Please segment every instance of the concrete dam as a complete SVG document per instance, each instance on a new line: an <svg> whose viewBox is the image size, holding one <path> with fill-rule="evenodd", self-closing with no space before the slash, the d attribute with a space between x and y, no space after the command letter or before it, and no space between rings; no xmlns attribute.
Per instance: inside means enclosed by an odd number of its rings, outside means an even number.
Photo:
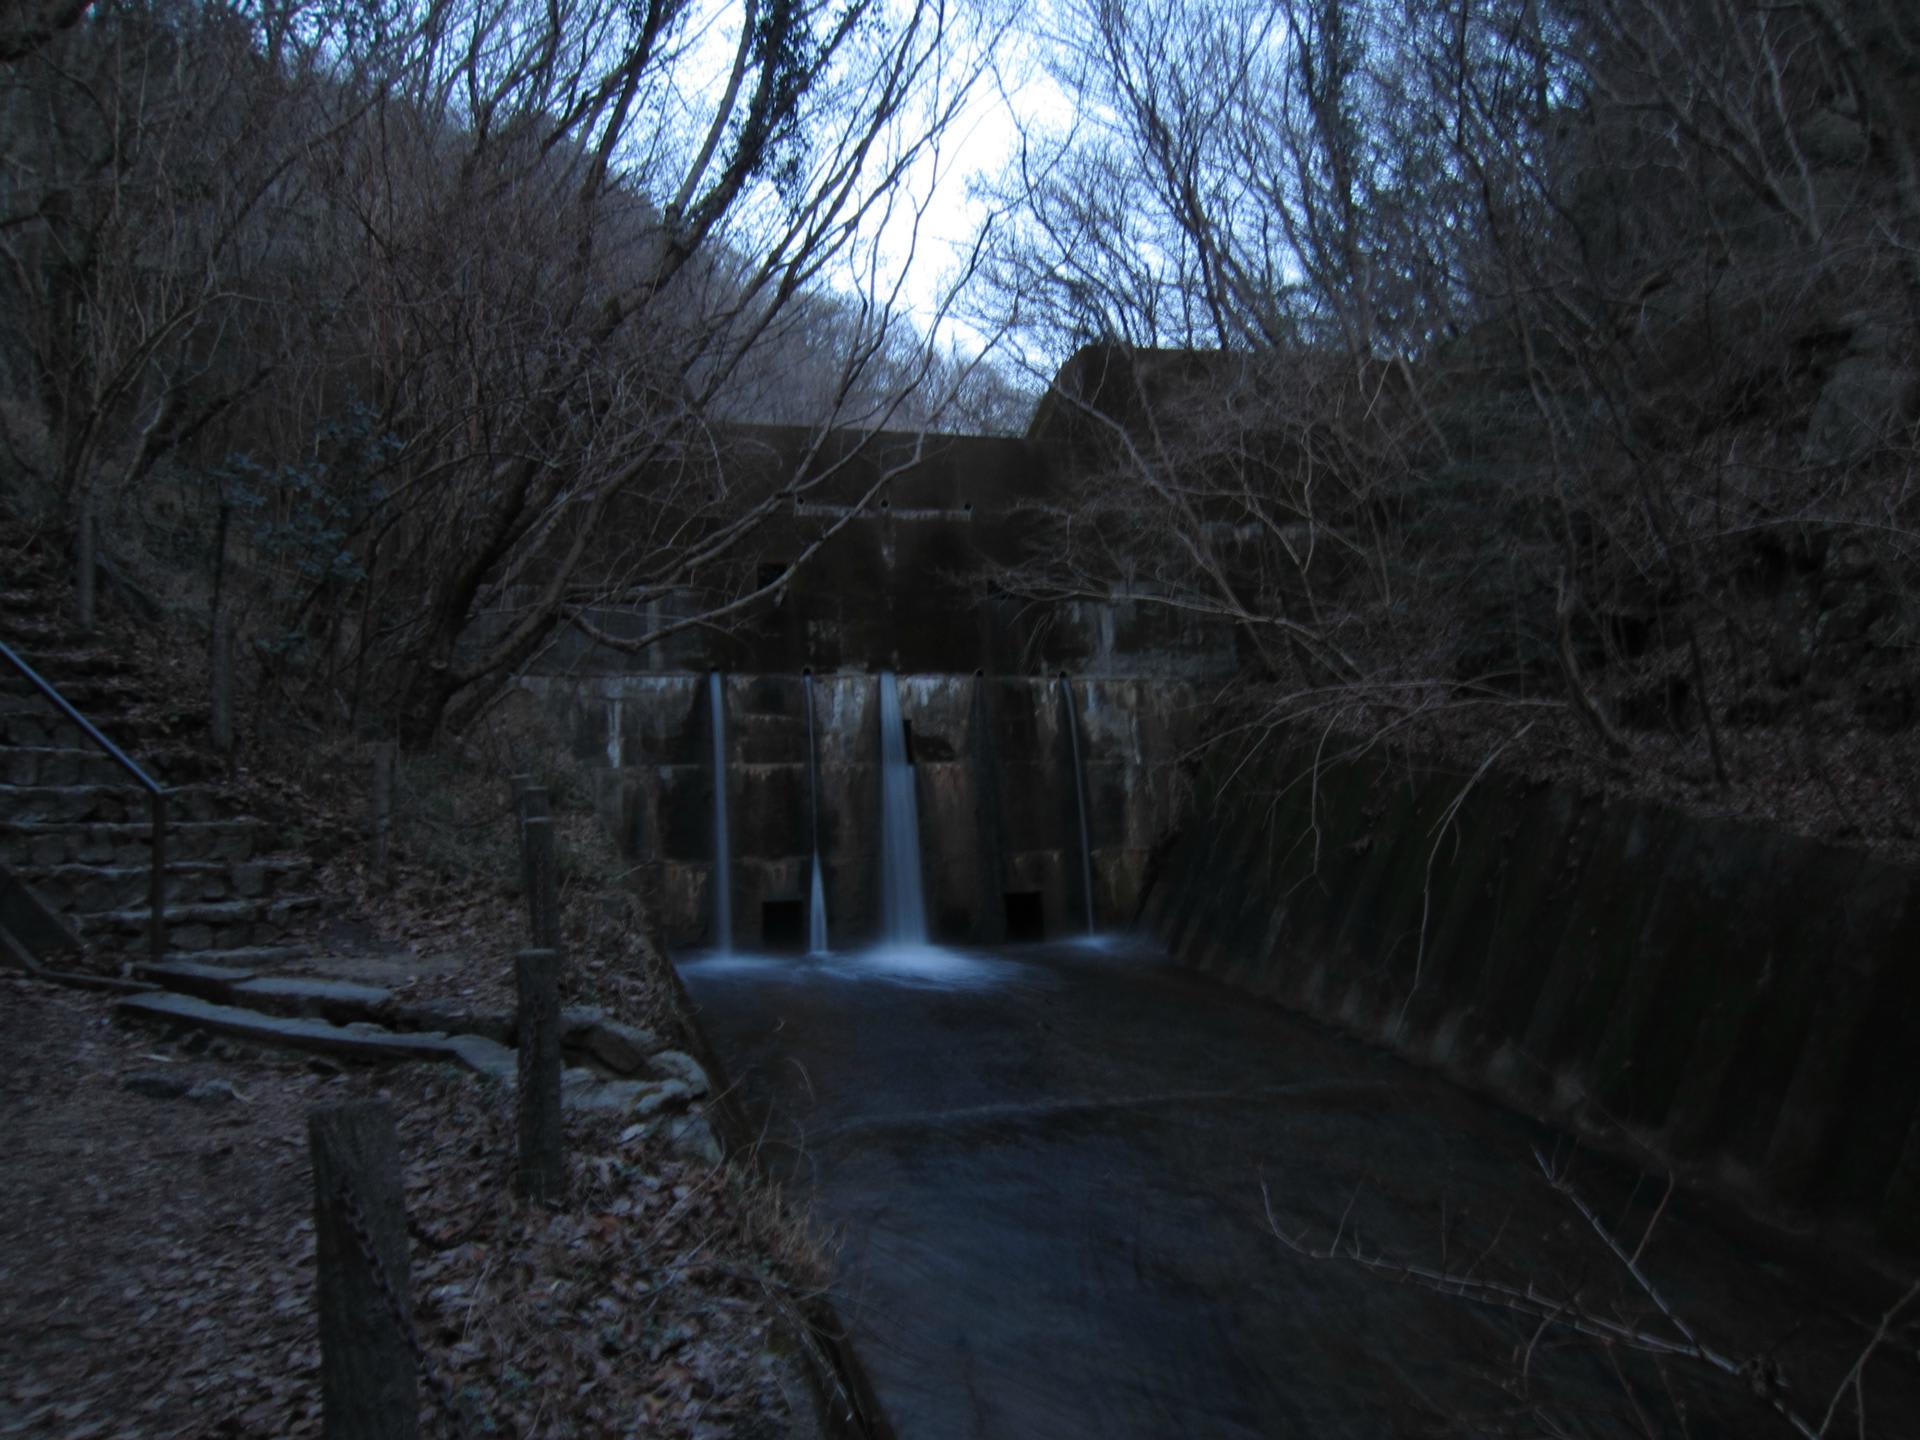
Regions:
<svg viewBox="0 0 1920 1440"><path fill-rule="evenodd" d="M1034 442L951 438L916 453L765 613L726 633L690 627L637 655L578 636L546 653L522 684L595 772L595 806L635 868L730 1094L739 1139L812 1206L836 1250L832 1299L861 1380L837 1433L978 1437L1810 1434L1839 1414L1848 1433L1895 1436L1920 1431L1920 1375L1907 1282L1920 1151L1915 876L1641 807L1612 811L1516 781L1344 762L1318 795L1289 784L1284 758L1231 774L1192 760L1213 694L1242 669L1237 635L1122 593L1037 607L997 583L1057 454ZM1835 971L1805 910L1815 876L1838 908L1847 953ZM798 553L824 501L768 532L763 571ZM651 634L670 607L594 615L607 634ZM1441 815L1462 830L1443 864L1428 855Z"/></svg>
<svg viewBox="0 0 1920 1440"><path fill-rule="evenodd" d="M1234 674L1241 660L1231 627L1183 617L1128 595L1037 607L992 587L994 568L1021 559L1021 507L1044 491L1047 453L1023 441L949 437L936 440L796 576L771 611L730 632L685 631L637 656L578 637L549 651L522 683L569 735L575 756L599 769L598 806L660 914L668 944L796 951L808 948L816 856L828 933L849 944L883 933L880 827L886 742L903 744L914 775L928 931L935 940L981 944L1038 939L1131 923L1142 902L1151 856L1170 841L1180 802L1180 763L1208 691ZM832 504L801 506L767 537L758 568L775 573ZM916 443L905 436L878 445L841 487L849 495ZM662 621L650 614L596 613L602 630L647 634ZM896 675L899 726L881 726L882 675ZM722 862L730 874L724 904L714 882Z"/></svg>

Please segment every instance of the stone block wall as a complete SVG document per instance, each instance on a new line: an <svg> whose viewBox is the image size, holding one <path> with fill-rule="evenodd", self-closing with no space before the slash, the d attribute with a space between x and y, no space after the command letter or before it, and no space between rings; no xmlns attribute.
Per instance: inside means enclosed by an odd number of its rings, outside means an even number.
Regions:
<svg viewBox="0 0 1920 1440"><path fill-rule="evenodd" d="M1086 928L1071 750L1058 678L938 673L900 676L901 705L914 759L929 926L935 939L993 944L1021 934L1068 935ZM712 726L708 675L687 671L603 676L531 676L521 682L561 722L576 757L598 767L598 809L635 864L635 881L659 908L669 943L687 948L711 942L715 915ZM1152 679L1072 680L1086 788L1096 920L1102 929L1131 923L1139 907L1149 854L1171 834L1183 793L1176 763L1198 702L1189 686ZM807 747L806 682L800 673L723 676L734 938L743 950L765 945L784 908L808 903L813 799ZM836 948L870 939L877 929L880 791L877 673L841 671L813 677L815 754L819 784L819 833L832 942Z"/></svg>

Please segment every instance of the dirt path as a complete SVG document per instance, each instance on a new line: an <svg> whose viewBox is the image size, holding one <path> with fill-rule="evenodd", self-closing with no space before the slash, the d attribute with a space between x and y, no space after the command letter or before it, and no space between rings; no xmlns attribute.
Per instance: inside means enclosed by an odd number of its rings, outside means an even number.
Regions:
<svg viewBox="0 0 1920 1440"><path fill-rule="evenodd" d="M417 1316L428 1347L457 1390L504 1433L531 1435L788 1435L805 1403L792 1367L771 1354L781 1291L761 1260L769 1241L727 1167L703 1167L653 1150L590 1116L570 1121L572 1202L555 1213L515 1205L505 1183L504 1096L441 1066L348 1071L189 1037L177 1042L112 1024L106 999L7 977L0 987L0 1437L303 1436L320 1434L305 1111L316 1103L382 1093L395 1105L406 1163Z"/></svg>

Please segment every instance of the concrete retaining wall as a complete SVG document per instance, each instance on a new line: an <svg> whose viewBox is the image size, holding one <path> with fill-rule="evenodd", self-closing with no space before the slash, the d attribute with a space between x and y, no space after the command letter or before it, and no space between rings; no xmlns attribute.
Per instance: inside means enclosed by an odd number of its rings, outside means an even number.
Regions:
<svg viewBox="0 0 1920 1440"><path fill-rule="evenodd" d="M1201 783L1192 823L1172 850L1142 916L1181 962L1395 1049L1535 1114L1644 1145L1692 1178L1732 1190L1764 1210L1821 1220L1907 1252L1920 1247L1920 871L1796 837L1489 775L1482 779L1368 756L1323 766L1316 782L1291 755Z"/></svg>
<svg viewBox="0 0 1920 1440"><path fill-rule="evenodd" d="M899 678L903 716L910 731L921 822L921 845L930 928L937 939L995 944L1008 938L1009 894L1035 906L1044 935L1079 933L1086 913L1070 741L1057 679L909 673ZM573 754L599 768L598 809L635 863L635 880L659 907L668 942L677 947L707 944L713 928L713 767L708 676L683 672L591 677L532 676L522 681L570 736ZM1159 680L1073 680L1086 787L1096 914L1104 926L1126 923L1138 910L1150 854L1172 831L1180 797L1178 761L1196 700L1189 687ZM792 673L724 677L733 934L749 950L768 942L770 907L805 906L810 890L811 838L805 681ZM819 826L831 941L837 947L870 938L877 928L880 790L877 676L841 671L814 677L814 716L820 791Z"/></svg>

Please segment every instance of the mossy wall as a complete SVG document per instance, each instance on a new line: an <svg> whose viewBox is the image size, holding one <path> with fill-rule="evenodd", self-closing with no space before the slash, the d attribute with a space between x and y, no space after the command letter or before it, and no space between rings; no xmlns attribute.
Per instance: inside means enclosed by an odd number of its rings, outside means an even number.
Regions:
<svg viewBox="0 0 1920 1440"><path fill-rule="evenodd" d="M1632 1146L1772 1213L1818 1219L1907 1252L1920 1247L1920 871L1798 837L1490 774L1480 778L1372 755L1312 767L1293 754L1202 779L1198 800L1142 911L1181 962L1404 1053L1531 1112Z"/></svg>

